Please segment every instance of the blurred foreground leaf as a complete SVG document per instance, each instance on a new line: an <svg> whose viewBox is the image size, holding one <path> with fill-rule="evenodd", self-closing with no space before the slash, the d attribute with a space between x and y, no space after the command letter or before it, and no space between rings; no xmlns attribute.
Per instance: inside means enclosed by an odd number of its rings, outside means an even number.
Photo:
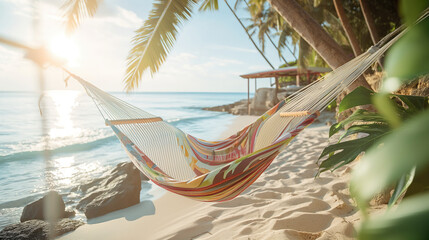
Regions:
<svg viewBox="0 0 429 240"><path fill-rule="evenodd" d="M429 194L425 194L423 195L416 196L403 200L396 210L391 210L380 216L374 217L373 219L363 222L363 223L359 232L359 239L364 240L421 240L428 239L429 233Z"/></svg>
<svg viewBox="0 0 429 240"><path fill-rule="evenodd" d="M410 29L396 44L392 46L386 58L385 67L387 78L383 83L381 91L388 92L396 91L402 84L409 82L422 75L429 73L429 28L429 18L427 18Z"/></svg>
<svg viewBox="0 0 429 240"><path fill-rule="evenodd" d="M400 3L400 13L402 18L408 26L412 25L418 18L421 14L429 5L429 0L411 0L413 1L407 0L401 0Z"/></svg>
<svg viewBox="0 0 429 240"><path fill-rule="evenodd" d="M429 149L428 145L429 137L429 111L424 111L406 122L398 129L393 132L383 139L384 146L370 149L362 159L360 163L356 168L352 176L351 183L351 189L360 206L365 206L370 199L378 193L386 189L399 181L401 177L408 173L415 167L417 170L422 169L429 163Z"/></svg>

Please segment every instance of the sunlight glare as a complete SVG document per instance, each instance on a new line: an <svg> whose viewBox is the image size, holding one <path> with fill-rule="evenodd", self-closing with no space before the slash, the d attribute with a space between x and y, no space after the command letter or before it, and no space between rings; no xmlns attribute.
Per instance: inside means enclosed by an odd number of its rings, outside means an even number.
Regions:
<svg viewBox="0 0 429 240"><path fill-rule="evenodd" d="M73 156L71 157L64 157L56 159L54 159L54 169L55 169L52 173L56 182L56 185L67 186L69 186L72 182L73 176L77 171L77 169L73 166L75 161L75 157Z"/></svg>
<svg viewBox="0 0 429 240"><path fill-rule="evenodd" d="M63 36L56 36L58 37L54 37L50 43L49 48L50 52L55 56L66 61L67 65L71 66L73 65L77 65L78 52L78 48L76 43L70 38Z"/></svg>
<svg viewBox="0 0 429 240"><path fill-rule="evenodd" d="M53 101L55 105L57 115L54 127L50 129L49 133L49 137L52 139L58 138L73 137L80 135L82 130L79 128L75 128L72 120L71 115L73 108L77 106L77 102L76 99L80 93L76 91L49 91L48 95Z"/></svg>

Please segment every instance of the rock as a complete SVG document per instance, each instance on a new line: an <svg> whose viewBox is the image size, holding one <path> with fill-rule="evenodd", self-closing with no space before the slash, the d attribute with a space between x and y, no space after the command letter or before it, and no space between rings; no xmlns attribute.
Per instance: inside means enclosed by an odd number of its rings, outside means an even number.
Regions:
<svg viewBox="0 0 429 240"><path fill-rule="evenodd" d="M141 172L139 170L141 181L149 181L150 179L145 175Z"/></svg>
<svg viewBox="0 0 429 240"><path fill-rule="evenodd" d="M279 102L279 101L276 94L276 90L273 88L260 88L258 89L257 89L254 97L252 102L253 108L256 111L265 111L272 107Z"/></svg>
<svg viewBox="0 0 429 240"><path fill-rule="evenodd" d="M6 226L0 233L0 239L4 240L8 239L19 240L41 240L48 239L49 233L49 223L41 220L29 220L24 222L10 225ZM55 224L53 233L51 237L55 237L74 230L80 226L82 226L84 223L80 221L64 218L59 221Z"/></svg>
<svg viewBox="0 0 429 240"><path fill-rule="evenodd" d="M53 219L58 219L69 216L65 211L65 205L63 200L61 196L58 192L54 191L50 191L50 192L40 199L32 203L31 203L24 207L20 220L22 222L33 219L46 220L46 217L44 211L46 205L49 206L49 210L54 214Z"/></svg>
<svg viewBox="0 0 429 240"><path fill-rule="evenodd" d="M74 217L75 215L75 211L71 209L66 209L64 213L63 218L67 218Z"/></svg>
<svg viewBox="0 0 429 240"><path fill-rule="evenodd" d="M141 181L140 172L131 162L126 163L121 163L117 165L115 169L112 170L108 176L96 179L89 183L81 186L79 188L86 196L77 204L77 209L84 211L87 218L92 218L100 216L110 212L129 207L140 202Z"/></svg>
<svg viewBox="0 0 429 240"><path fill-rule="evenodd" d="M248 113L248 109L247 104L243 104L245 105L238 105L233 107L230 112L231 113L235 115L247 115Z"/></svg>
<svg viewBox="0 0 429 240"><path fill-rule="evenodd" d="M297 91L303 87L295 87L293 88L279 89L279 91L276 98L274 88L263 88L257 89L256 93L254 98L250 99L250 115L254 115L258 116L264 113L276 104L281 100L289 96ZM248 100L244 99L231 104L212 107L203 108L203 110L214 111L227 112L236 115L248 115L249 113L247 104Z"/></svg>
<svg viewBox="0 0 429 240"><path fill-rule="evenodd" d="M59 236L71 231L73 231L79 227L85 224L84 222L76 220L65 218L64 218L57 222L54 229L55 230L54 233L55 236Z"/></svg>
<svg viewBox="0 0 429 240"><path fill-rule="evenodd" d="M233 111L237 111L233 109L238 106L245 106L246 108L246 112L242 114L247 114L247 99L243 99L243 100L238 101L231 104L224 105L212 107L207 107L202 109L204 110L213 111L224 112L226 112L234 114L238 115Z"/></svg>

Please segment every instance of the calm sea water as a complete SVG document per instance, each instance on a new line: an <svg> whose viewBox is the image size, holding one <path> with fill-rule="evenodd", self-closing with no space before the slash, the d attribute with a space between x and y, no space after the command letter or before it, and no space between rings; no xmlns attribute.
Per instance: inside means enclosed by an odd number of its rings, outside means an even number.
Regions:
<svg viewBox="0 0 429 240"><path fill-rule="evenodd" d="M75 193L69 193L71 188L87 181L105 174L117 164L128 160L119 142L109 128L105 126L103 121L91 99L84 92L74 91L47 91L41 99L46 107L41 111L47 120L46 135L41 135L41 114L38 106L39 96L33 93L23 92L0 92L0 111L1 115L0 128L0 229L9 224L18 222L23 208L27 204L43 196L48 188L45 183L45 174L49 176L52 187L61 193L68 207L73 207L79 200L81 196ZM235 117L229 114L201 110L206 107L231 103L247 97L247 93L136 93L132 94L114 93L112 94L132 104L161 117L173 125L197 137L209 140L217 139L222 131L226 130L228 123ZM152 199L162 196L163 190L149 183L142 183L141 200ZM46 172L43 157L44 142L48 139L52 165ZM83 218L83 214L78 212L77 218Z"/></svg>

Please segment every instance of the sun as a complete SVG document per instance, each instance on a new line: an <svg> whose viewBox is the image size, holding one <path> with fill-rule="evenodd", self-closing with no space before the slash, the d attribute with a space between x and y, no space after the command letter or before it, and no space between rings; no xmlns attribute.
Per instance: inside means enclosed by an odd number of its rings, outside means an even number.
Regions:
<svg viewBox="0 0 429 240"><path fill-rule="evenodd" d="M57 57L65 61L67 65L71 66L72 65L76 65L77 63L78 53L78 49L77 44L72 40L74 39L64 36L57 36L53 38L52 39L49 45L49 49L52 54Z"/></svg>

